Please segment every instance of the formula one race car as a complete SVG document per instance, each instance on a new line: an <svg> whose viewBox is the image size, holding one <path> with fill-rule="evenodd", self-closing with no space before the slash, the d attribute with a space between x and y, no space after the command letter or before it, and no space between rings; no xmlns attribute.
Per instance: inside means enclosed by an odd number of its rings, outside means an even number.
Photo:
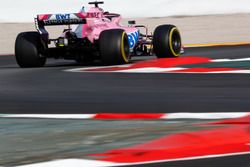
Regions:
<svg viewBox="0 0 250 167"><path fill-rule="evenodd" d="M104 2L94 2L88 3L95 6L90 8L88 12L84 12L84 6L79 13L65 14L48 14L38 15L35 21L37 31L33 32L26 32L20 33L17 37L15 45L15 54L17 62L20 67L40 67L44 66L47 58L62 58L79 62L83 62L91 60L101 60L106 65L127 64L133 56L155 55L159 58L177 57L180 55L182 47L180 34L175 25L161 25L156 28L153 35L148 35L148 27L141 25L136 25L135 21L129 21L127 26L120 25L121 16L118 14L105 12L98 6ZM61 36L55 39L50 39L48 31L45 28L45 26L53 26L56 25L68 25L68 28L64 30ZM73 30L70 25L77 25ZM55 45L51 46L53 42Z"/></svg>

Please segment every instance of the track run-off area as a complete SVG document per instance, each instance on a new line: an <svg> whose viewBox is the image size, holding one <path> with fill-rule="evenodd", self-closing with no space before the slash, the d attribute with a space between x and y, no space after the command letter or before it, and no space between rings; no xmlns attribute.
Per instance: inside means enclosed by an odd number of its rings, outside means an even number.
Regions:
<svg viewBox="0 0 250 167"><path fill-rule="evenodd" d="M158 60L154 57L137 57L133 59L131 64L119 66L105 67L97 63L81 65L71 61L57 60L49 60L46 67L40 68L21 69L16 65L14 55L0 55L0 128L0 141L5 144L0 144L0 166L25 166L29 167L70 166L106 167L115 166L194 167L236 167L250 167L250 133L249 129L250 97L250 44L242 45L199 47L188 47L180 58Z"/></svg>
<svg viewBox="0 0 250 167"><path fill-rule="evenodd" d="M1 127L2 127L0 139L4 144L0 146L0 164L4 166L39 167L62 166L68 167L73 166L103 167L120 166L141 166L188 167L210 166L217 167L225 166L234 167L234 166L247 167L250 165L249 159L250 155L250 134L249 129L250 117L250 113L186 113L178 114L171 113L161 117L156 114L133 115L117 117L120 114L100 114L91 120L85 120L82 118L73 118L61 117L53 115L45 117L39 116L9 115L1 116Z"/></svg>

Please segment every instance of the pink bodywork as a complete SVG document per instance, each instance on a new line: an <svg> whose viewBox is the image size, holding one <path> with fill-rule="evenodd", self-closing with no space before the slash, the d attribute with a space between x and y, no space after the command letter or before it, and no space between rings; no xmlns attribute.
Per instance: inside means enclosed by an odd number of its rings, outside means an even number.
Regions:
<svg viewBox="0 0 250 167"><path fill-rule="evenodd" d="M122 16L114 17L110 20L109 18L105 17L105 15L102 9L100 8L96 8L92 7L87 13L79 13L79 15L81 15L86 18L87 24L79 25L78 26L75 31L77 34L81 33L81 38L85 38L86 36L93 44L94 40L98 40L101 32L105 30L112 29L124 29L128 35L129 34L139 31L138 30L138 29L134 27L128 27L122 26L120 25L121 17Z"/></svg>

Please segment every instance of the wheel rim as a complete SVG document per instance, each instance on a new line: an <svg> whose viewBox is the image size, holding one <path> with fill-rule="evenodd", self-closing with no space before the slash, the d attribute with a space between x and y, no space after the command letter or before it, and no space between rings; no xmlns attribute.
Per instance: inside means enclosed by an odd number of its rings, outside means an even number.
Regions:
<svg viewBox="0 0 250 167"><path fill-rule="evenodd" d="M174 55L175 56L179 56L181 51L181 37L179 32L177 28L173 28L170 33L169 44L170 42L170 49Z"/></svg>
<svg viewBox="0 0 250 167"><path fill-rule="evenodd" d="M123 59L127 64L129 61L129 43L128 38L125 32L123 32L122 37L121 50Z"/></svg>

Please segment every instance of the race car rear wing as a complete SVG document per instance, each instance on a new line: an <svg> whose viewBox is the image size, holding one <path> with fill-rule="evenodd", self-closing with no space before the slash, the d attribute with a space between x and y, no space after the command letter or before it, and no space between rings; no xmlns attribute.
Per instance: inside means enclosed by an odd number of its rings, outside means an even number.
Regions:
<svg viewBox="0 0 250 167"><path fill-rule="evenodd" d="M86 14L84 13L72 13L70 14L47 14L37 15L37 18L35 18L35 23L37 31L41 34L43 40L47 42L49 42L49 35L45 28L45 26L65 25L80 24L86 24Z"/></svg>
<svg viewBox="0 0 250 167"><path fill-rule="evenodd" d="M42 26L62 25L79 24L85 24L86 22L86 17L84 13L73 13L69 14L52 14L38 15L37 18L37 22Z"/></svg>

